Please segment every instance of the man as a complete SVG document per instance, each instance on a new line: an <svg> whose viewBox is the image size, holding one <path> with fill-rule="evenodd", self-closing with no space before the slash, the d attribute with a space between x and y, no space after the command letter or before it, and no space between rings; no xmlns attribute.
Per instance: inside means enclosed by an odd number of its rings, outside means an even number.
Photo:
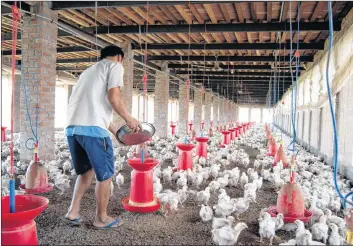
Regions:
<svg viewBox="0 0 353 246"><path fill-rule="evenodd" d="M95 175L97 182L95 190L96 202L96 213L93 225L94 229L106 229L119 226L121 223L119 219L111 217L107 215L107 207L110 195L110 188L112 177L114 173L114 160L112 143L107 130L115 135L117 130L115 126L110 122L113 110L123 118L127 124L134 132L139 130L139 122L130 115L126 108L122 98L120 89L123 85L123 79L124 69L122 65L122 61L124 57L123 51L118 46L108 46L101 50L101 59L99 62L85 70L81 75L73 91L68 105L66 134L72 159L73 166L78 176L75 185L72 201L67 214L63 219L72 224L79 225L82 221L80 214L80 203L84 195L91 184L93 178Z"/></svg>

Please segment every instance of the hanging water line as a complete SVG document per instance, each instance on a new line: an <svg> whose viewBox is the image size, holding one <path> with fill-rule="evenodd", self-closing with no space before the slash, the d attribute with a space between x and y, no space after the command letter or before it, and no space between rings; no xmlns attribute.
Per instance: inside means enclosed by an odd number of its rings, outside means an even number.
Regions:
<svg viewBox="0 0 353 246"><path fill-rule="evenodd" d="M333 44L333 22L332 9L332 5L331 1L328 1L328 7L329 29L329 43L327 60L326 69L326 85L331 116L333 128L334 138L333 168L334 174L333 176L334 180L334 185L337 192L343 203L344 208L346 208L347 203L353 206L353 202L348 200L349 197L353 195L352 191L345 195L345 196L342 194L338 185L337 179L338 171L338 142L337 127L335 115L333 107L332 97L330 85L330 80L329 71L331 55Z"/></svg>
<svg viewBox="0 0 353 246"><path fill-rule="evenodd" d="M293 52L292 41L293 32L292 27L292 21L290 21L290 69L292 81L291 102L291 113L292 119L293 137L292 141L287 148L288 150L292 151L294 155L298 155L299 149L297 150L295 146L296 144L296 109L298 93L298 69L299 71L298 63L300 62L299 47L299 37L297 40L297 50L295 54L296 70L296 72L295 85L294 82L293 76L292 61ZM298 3L298 28L297 32L299 33L300 29L299 23L300 17L300 3ZM290 20L292 19L291 12L291 8L292 2L290 1L289 11L290 13ZM292 145L292 148L289 147ZM295 95L294 93L295 90Z"/></svg>
<svg viewBox="0 0 353 246"><path fill-rule="evenodd" d="M15 5L11 6L12 16L12 63L11 76L12 80L11 97L11 130L10 153L10 167L9 174L10 178L9 183L9 195L10 199L9 205L10 209L10 213L15 213L15 181L14 177L15 173L14 166L14 105L15 101L14 97L15 93L14 94L15 88L15 79L16 57L17 36L18 28L18 24L20 20L21 16L15 2Z"/></svg>

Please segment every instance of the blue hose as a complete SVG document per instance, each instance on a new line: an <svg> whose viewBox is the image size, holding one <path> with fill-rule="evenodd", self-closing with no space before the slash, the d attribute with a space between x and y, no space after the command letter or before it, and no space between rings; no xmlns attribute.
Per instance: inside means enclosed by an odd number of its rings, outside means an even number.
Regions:
<svg viewBox="0 0 353 246"><path fill-rule="evenodd" d="M326 70L326 84L330 109L331 116L332 120L334 136L334 165L333 163L334 169L334 176L333 174L335 188L340 197L343 201L344 206L345 208L346 203L353 205L353 202L348 201L347 198L352 195L352 191L345 196L340 192L337 181L338 167L338 142L337 129L336 120L333 108L332 98L330 85L329 80L329 71L331 52L333 44L333 27L332 6L331 1L328 1L328 5L329 27L329 45L327 61Z"/></svg>
<svg viewBox="0 0 353 246"><path fill-rule="evenodd" d="M10 207L10 213L15 213L15 181L14 179L10 179L9 182L9 191Z"/></svg>

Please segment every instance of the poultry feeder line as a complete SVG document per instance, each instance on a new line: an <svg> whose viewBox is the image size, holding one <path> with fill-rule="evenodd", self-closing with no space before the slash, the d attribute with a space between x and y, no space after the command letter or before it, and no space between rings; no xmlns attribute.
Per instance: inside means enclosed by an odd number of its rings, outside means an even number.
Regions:
<svg viewBox="0 0 353 246"><path fill-rule="evenodd" d="M1 202L2 209L1 214L1 223L2 221L1 236L2 244L7 245L37 245L38 243L36 224L34 220L47 206L49 201L47 198L38 196L26 195L15 195L14 164L14 140L13 136L14 122L14 84L16 44L17 31L18 23L21 17L18 8L16 4L11 6L13 27L12 32L12 90L11 113L11 134L10 157L10 176L9 187L10 195L2 197Z"/></svg>

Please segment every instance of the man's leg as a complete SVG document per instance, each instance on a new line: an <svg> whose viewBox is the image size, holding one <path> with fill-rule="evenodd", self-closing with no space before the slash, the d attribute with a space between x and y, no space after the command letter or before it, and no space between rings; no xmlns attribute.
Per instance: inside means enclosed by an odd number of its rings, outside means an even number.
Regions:
<svg viewBox="0 0 353 246"><path fill-rule="evenodd" d="M66 217L72 220L77 218L80 217L80 204L82 199L84 195L87 191L92 182L93 176L94 178L94 173L93 169L91 169L82 175L79 175L76 180L75 186L71 203L69 210Z"/></svg>
<svg viewBox="0 0 353 246"><path fill-rule="evenodd" d="M81 143L83 136L70 136L66 139L68 139L68 143L72 159L72 163L78 177L77 177L70 207L66 216L69 220L74 220L80 217L80 204L83 197L92 182L93 176L94 176L94 172L91 165L87 154Z"/></svg>
<svg viewBox="0 0 353 246"><path fill-rule="evenodd" d="M97 182L95 191L96 197L96 207L97 205L96 211L96 215L95 220L93 224L94 226L101 227L105 226L111 223L116 219L107 215L107 208L110 196L110 183L112 179L113 178L108 179L101 182ZM117 226L116 224L114 227Z"/></svg>
<svg viewBox="0 0 353 246"><path fill-rule="evenodd" d="M95 192L96 196L96 216L94 221L93 226L98 227L104 227L112 223L114 224L108 227L117 227L119 223L113 223L116 219L107 215L107 208L110 196L110 185L112 181L112 177L114 174L114 156L112 143L110 137L104 138L100 138L86 137L84 143L84 147L87 153L95 173L97 181L96 186Z"/></svg>

